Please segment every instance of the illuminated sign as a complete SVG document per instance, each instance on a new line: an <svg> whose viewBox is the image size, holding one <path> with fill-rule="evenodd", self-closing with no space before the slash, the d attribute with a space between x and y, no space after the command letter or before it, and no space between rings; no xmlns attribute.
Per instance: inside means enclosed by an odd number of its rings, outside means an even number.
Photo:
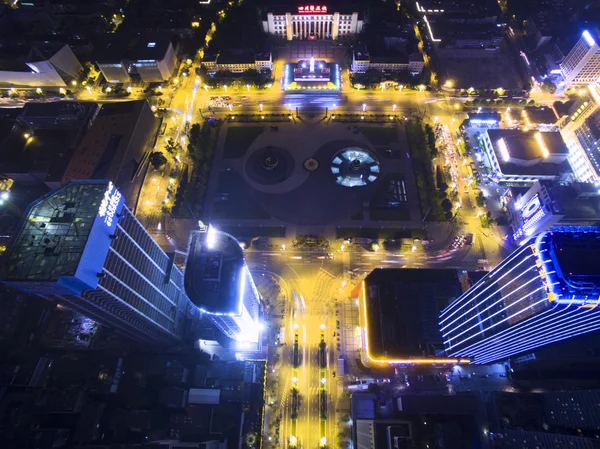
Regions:
<svg viewBox="0 0 600 449"><path fill-rule="evenodd" d="M309 5L307 6L299 6L298 9L298 13L304 14L327 13L327 7L325 6L321 6Z"/></svg>
<svg viewBox="0 0 600 449"><path fill-rule="evenodd" d="M113 222L117 209L122 197L121 193L116 189L112 182L109 182L108 186L105 192L98 211L98 215L103 218L104 222L108 227L112 226Z"/></svg>

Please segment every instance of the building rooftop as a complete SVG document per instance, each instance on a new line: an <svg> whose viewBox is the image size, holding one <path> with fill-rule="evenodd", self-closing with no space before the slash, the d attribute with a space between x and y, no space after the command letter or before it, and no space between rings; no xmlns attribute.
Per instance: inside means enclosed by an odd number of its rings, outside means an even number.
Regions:
<svg viewBox="0 0 600 449"><path fill-rule="evenodd" d="M188 257L185 271L184 284L185 292L192 302L203 311L214 314L239 314L241 302L247 282L245 280L245 260L243 252L237 240L228 234L209 228L209 232L196 232L191 235Z"/></svg>
<svg viewBox="0 0 600 449"><path fill-rule="evenodd" d="M216 64L254 64L256 60L254 53L244 52L224 52L219 54L216 60Z"/></svg>
<svg viewBox="0 0 600 449"><path fill-rule="evenodd" d="M549 125L553 125L557 122L560 117L557 116L554 109L551 107L533 107L529 106L524 108L524 115L526 115L529 121L533 126L543 124Z"/></svg>
<svg viewBox="0 0 600 449"><path fill-rule="evenodd" d="M136 34L124 33L103 35L95 44L95 53L93 60L99 63L118 63L124 60L132 61L149 60L160 60L164 58L169 47L173 42L174 37L171 32L157 31L155 32L144 32Z"/></svg>
<svg viewBox="0 0 600 449"><path fill-rule="evenodd" d="M4 281L14 281L51 282L56 281L62 276L73 276L77 269L102 201L109 183L96 181L91 183L84 182L70 183L40 199L31 206L26 215L26 219L15 239L8 259L5 264Z"/></svg>
<svg viewBox="0 0 600 449"><path fill-rule="evenodd" d="M375 269L365 279L366 305L367 314L366 333L369 354L371 358L401 359L435 357L443 358L443 341L438 325L438 316L442 309L461 294L462 290L456 271L451 269Z"/></svg>

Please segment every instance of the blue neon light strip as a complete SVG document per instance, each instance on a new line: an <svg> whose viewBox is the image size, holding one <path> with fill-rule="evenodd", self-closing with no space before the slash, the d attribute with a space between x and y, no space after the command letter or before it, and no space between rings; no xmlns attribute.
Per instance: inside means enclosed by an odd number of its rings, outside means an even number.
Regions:
<svg viewBox="0 0 600 449"><path fill-rule="evenodd" d="M488 353L486 357L477 358L477 363L488 363L492 361L507 358L513 355L548 344L578 335L596 330L600 327L599 312L595 309L589 309L583 312L578 309L574 309L572 316L562 317L563 319L557 322L547 322L543 328L535 327L536 333L531 332L525 335L525 341L519 346L519 340L514 341L510 346L501 346L501 351L492 355ZM554 328L550 335L540 334L538 333L545 328ZM582 313L587 313L590 311L592 316L581 318ZM564 325L556 327L562 323Z"/></svg>
<svg viewBox="0 0 600 449"><path fill-rule="evenodd" d="M462 332L449 338L444 344L449 344L453 340L459 337L474 328L482 326L484 322L504 312L522 301L528 297L531 294L528 292L527 294L498 311L477 322L473 325ZM505 299L527 286L532 282L537 281L539 282L539 276L536 275L527 282L492 304L477 314L460 324L463 325L475 318L477 318L484 312L495 306L499 303L504 301ZM519 277L530 272L531 268L519 276ZM445 339L450 333L444 335Z"/></svg>
<svg viewBox="0 0 600 449"><path fill-rule="evenodd" d="M481 304L485 304L489 299L496 295L499 290L496 290L491 294L467 311L447 325L441 328L441 331L443 331L460 319L471 312L479 308ZM488 310L510 296L513 292L514 293L525 285L521 285L518 289L513 291L502 297L498 300L483 310L478 312L470 318L460 323L463 325L474 318L478 316L482 313ZM525 275L535 268L532 266L526 270L514 279L513 282ZM532 281L539 277L536 272L536 275L529 280L526 285L528 285ZM449 335L449 331L448 333L443 336Z"/></svg>
<svg viewBox="0 0 600 449"><path fill-rule="evenodd" d="M483 291L485 291L490 287L503 278L503 276L498 279L492 284L485 284L484 280L491 279L499 271L501 271L506 265L510 263L524 251L531 251L528 245L524 245L521 249L511 255L497 266L496 268L482 279L464 294L442 311L440 318L445 316L449 312L453 310L456 306L462 303L462 306L460 307L451 314L440 321L440 325L464 307L468 305L469 300L466 299L470 296L475 295L478 289L486 287Z"/></svg>

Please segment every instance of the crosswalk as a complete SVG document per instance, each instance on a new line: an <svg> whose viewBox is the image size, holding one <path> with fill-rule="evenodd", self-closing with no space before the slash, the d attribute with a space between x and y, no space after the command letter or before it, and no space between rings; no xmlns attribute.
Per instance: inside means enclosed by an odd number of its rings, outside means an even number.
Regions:
<svg viewBox="0 0 600 449"><path fill-rule="evenodd" d="M320 268L315 277L313 281L313 291L311 297L312 301L320 302L328 300L331 298L332 291L334 284L335 277L330 273L324 269Z"/></svg>

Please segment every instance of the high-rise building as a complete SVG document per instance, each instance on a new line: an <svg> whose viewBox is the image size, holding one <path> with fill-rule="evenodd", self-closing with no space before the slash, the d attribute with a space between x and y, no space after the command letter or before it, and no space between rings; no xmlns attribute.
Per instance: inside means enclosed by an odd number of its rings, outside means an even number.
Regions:
<svg viewBox="0 0 600 449"><path fill-rule="evenodd" d="M25 292L38 295L81 313L137 341L158 344L171 344L179 341L183 333L188 303L180 288L184 275L173 263L173 259L164 252L125 205L123 196L110 181L73 181L39 199L30 206L21 229L17 235L4 269L3 283Z"/></svg>
<svg viewBox="0 0 600 449"><path fill-rule="evenodd" d="M260 307L260 297L245 261L244 254L239 242L232 236L209 226L206 231L192 233L184 279L184 291L191 301L227 338L236 341L241 350L258 348L260 329L259 323Z"/></svg>
<svg viewBox="0 0 600 449"><path fill-rule="evenodd" d="M571 231L545 232L533 237L442 311L439 322L447 355L454 357L470 357L476 363L482 364L495 362L534 350L544 345L600 329L600 269L596 262L600 256L600 233L594 228L577 228Z"/></svg>
<svg viewBox="0 0 600 449"><path fill-rule="evenodd" d="M595 182L600 180L600 84L595 82L587 86L587 92L574 103L569 110L569 115L564 117L559 124L561 134L569 150L569 161L577 179L582 182Z"/></svg>
<svg viewBox="0 0 600 449"><path fill-rule="evenodd" d="M600 50L595 33L585 30L575 45L567 55L560 65L560 68L564 78L564 83L565 87L574 86L585 86L596 81L600 76Z"/></svg>

